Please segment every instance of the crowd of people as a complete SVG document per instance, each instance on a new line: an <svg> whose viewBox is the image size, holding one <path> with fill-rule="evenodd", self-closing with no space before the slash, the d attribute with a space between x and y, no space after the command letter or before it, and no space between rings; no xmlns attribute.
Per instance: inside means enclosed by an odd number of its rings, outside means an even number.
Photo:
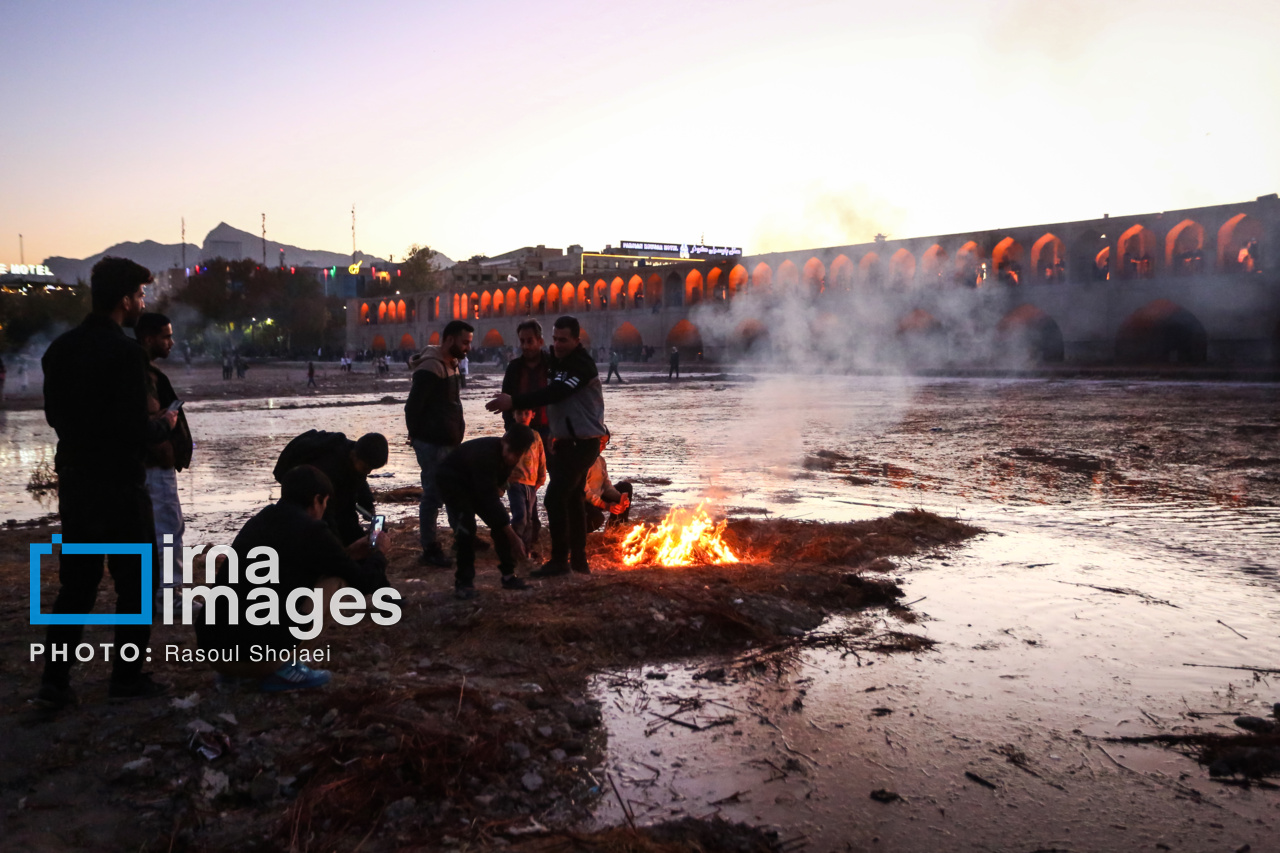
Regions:
<svg viewBox="0 0 1280 853"><path fill-rule="evenodd" d="M447 323L439 341L409 358L413 382L404 408L406 429L421 472L422 494L419 507L420 567L454 570L454 596L461 600L475 599L475 554L482 547L478 519L490 532L504 591L530 588L516 572L521 559L542 564L528 574L536 579L591 572L585 548L587 531L627 520L632 496L630 483L612 484L602 454L609 442L602 387L595 361L581 343L577 318L563 315L555 321L548 351L540 322L530 319L519 325L520 353L507 366L500 392L485 407L504 418L504 435L467 439L460 392L474 328L462 320ZM192 464L193 440L180 400L159 364L175 346L170 319L145 310L144 288L153 278L145 266L109 256L95 265L91 277L92 311L81 324L53 341L43 358L46 419L59 436L55 459L63 540L69 543L150 543L154 548L152 590L172 604L191 558L184 546L177 473ZM310 430L287 442L273 468L281 497L248 520L230 545L238 560L213 561L215 585L236 591L237 600L252 599L254 590L268 588L282 601L304 593L300 609L274 620L242 619L207 593L195 622L197 640L223 688L250 688L273 692L321 687L331 679L327 670L311 668L331 602L353 593L370 594L388 588L385 552L390 535L383 530L366 477L389 461L389 441L377 432L349 440L343 433ZM57 710L78 701L69 676L84 625L50 624L38 703ZM58 554L60 587L51 612L65 616L91 613L104 575L104 556L69 553ZM144 560L136 553L105 555L121 615L144 613ZM111 699L158 697L169 689L143 670L142 656L112 655ZM147 648L151 624L116 624L114 649ZM278 567L264 578L240 574L233 566L250 563L266 547L277 555ZM542 486L551 550L545 562L538 553L538 491ZM441 509L453 534L453 554L447 555L437 534ZM272 651L259 659L217 652L251 645ZM185 600L185 614L201 604Z"/></svg>

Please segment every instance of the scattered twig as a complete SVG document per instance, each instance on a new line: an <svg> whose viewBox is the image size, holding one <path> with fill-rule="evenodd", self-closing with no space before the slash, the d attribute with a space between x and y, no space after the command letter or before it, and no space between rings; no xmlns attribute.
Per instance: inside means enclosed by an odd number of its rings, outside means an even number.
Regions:
<svg viewBox="0 0 1280 853"><path fill-rule="evenodd" d="M1057 580L1058 583L1089 588L1113 594L1135 596L1151 603L1161 604L1180 610L1179 606L1166 600L1156 598L1138 590L1116 587L1108 587L1090 584Z"/></svg>
<svg viewBox="0 0 1280 853"><path fill-rule="evenodd" d="M1234 633L1244 639L1248 640L1248 638L1235 629L1218 619L1217 623L1226 627Z"/></svg>
<svg viewBox="0 0 1280 853"><path fill-rule="evenodd" d="M750 792L745 790L743 791L737 791L732 794L717 800L711 802L707 805L718 806L734 803L734 804L741 803L741 796Z"/></svg>
<svg viewBox="0 0 1280 853"><path fill-rule="evenodd" d="M458 719L460 716L466 684L466 677L464 673L462 680L459 696L457 709L455 715L455 719Z"/></svg>
<svg viewBox="0 0 1280 853"><path fill-rule="evenodd" d="M1183 665L1188 667L1211 668L1216 668L1232 670L1240 670L1258 672L1273 674L1280 674L1280 669L1246 666L1205 665L1204 664L1184 663Z"/></svg>
<svg viewBox="0 0 1280 853"><path fill-rule="evenodd" d="M975 773L966 770L964 774L966 778L967 778L989 789L997 790L999 786L989 781Z"/></svg>
<svg viewBox="0 0 1280 853"><path fill-rule="evenodd" d="M612 777L611 773L606 772L606 777L618 801L630 828L635 832L636 826L634 814L629 806L625 801L619 791Z"/></svg>
<svg viewBox="0 0 1280 853"><path fill-rule="evenodd" d="M906 608L927 599L927 596L923 596L919 598L910 602L898 605L898 606L902 608Z"/></svg>

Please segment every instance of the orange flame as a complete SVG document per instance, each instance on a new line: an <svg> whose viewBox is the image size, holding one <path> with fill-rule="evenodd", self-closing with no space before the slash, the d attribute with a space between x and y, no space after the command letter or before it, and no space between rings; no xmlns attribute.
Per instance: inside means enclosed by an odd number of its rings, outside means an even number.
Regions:
<svg viewBox="0 0 1280 853"><path fill-rule="evenodd" d="M739 563L739 559L721 537L728 521L714 522L704 510L704 503L693 509L673 508L661 522L652 528L643 523L637 524L621 542L622 560L625 565L654 564L669 567L708 564Z"/></svg>

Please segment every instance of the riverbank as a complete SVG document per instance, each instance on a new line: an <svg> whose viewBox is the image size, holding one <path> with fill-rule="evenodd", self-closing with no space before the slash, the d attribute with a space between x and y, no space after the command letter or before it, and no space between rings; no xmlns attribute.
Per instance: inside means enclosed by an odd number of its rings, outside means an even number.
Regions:
<svg viewBox="0 0 1280 853"><path fill-rule="evenodd" d="M900 606L890 558L948 548L977 533L975 528L925 513L910 512L871 522L830 525L754 521L731 525L725 536L747 562L723 567L624 570L614 536L592 535L593 575L545 581L526 593L500 590L491 552L480 560L477 601L453 601L451 572L419 569L413 524L394 532L388 575L404 596L402 621L387 628L366 623L333 633L334 684L323 690L276 696L217 693L207 666L182 662L195 641L187 627L156 625L149 669L174 688L167 698L118 706L104 700L108 664L98 660L75 670L82 705L54 715L27 703L38 687L39 664L29 661L29 643L43 639L27 622L28 545L48 538L57 528L0 531L0 626L0 713L11 736L0 742L0 793L7 850L73 849L88 843L122 849L348 849L385 850L410 845L499 845L572 828L612 792L602 769L609 746L600 727L601 711L587 689L593 675L618 668L657 665L697 655L752 652L760 670L807 647L823 647L872 654L924 649L930 644L911 632L912 612ZM853 617L841 631L817 631L834 613ZM109 642L109 629L89 627L86 642ZM53 572L44 572L42 599L56 594ZM718 724L741 737L747 721L722 720ZM799 554L788 543L807 542ZM113 606L107 593L98 609Z"/></svg>

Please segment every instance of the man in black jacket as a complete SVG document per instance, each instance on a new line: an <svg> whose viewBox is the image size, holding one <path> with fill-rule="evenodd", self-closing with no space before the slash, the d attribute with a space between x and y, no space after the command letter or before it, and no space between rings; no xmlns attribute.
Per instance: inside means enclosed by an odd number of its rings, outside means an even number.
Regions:
<svg viewBox="0 0 1280 853"><path fill-rule="evenodd" d="M420 564L444 568L451 564L437 540L436 530L439 511L443 503L436 484L436 472L443 458L463 441L465 424L460 396L462 380L457 366L470 350L474 328L462 320L453 320L442 329L440 346L426 348L408 362L413 374L413 383L405 408L406 423L409 436L421 469L422 496L420 504L419 535L423 553L418 560Z"/></svg>
<svg viewBox="0 0 1280 853"><path fill-rule="evenodd" d="M513 397L520 394L540 390L547 386L551 365L551 356L545 351L542 325L535 319L527 319L516 326L520 345L520 356L509 362L502 383L501 392ZM529 426L539 433L545 445L549 445L549 424L546 406L533 409L533 419ZM509 428L517 423L512 411L504 411L503 416L504 427Z"/></svg>
<svg viewBox="0 0 1280 853"><path fill-rule="evenodd" d="M235 686L244 679L266 693L321 687L331 679L328 670L313 670L301 661L327 658L309 651L318 647L333 596L346 586L370 596L389 586L385 573L386 563L383 551L390 535L385 531L374 545L365 537L344 548L323 520L333 487L326 476L314 466L303 465L292 468L281 478L281 500L266 507L244 524L232 544L240 571L236 583L229 583L228 561L218 561L216 584L233 588L239 610L236 622L230 622L227 605L211 600L205 606L213 610L193 620L201 649L207 651L231 652L214 664L221 686ZM278 624L250 624L245 613L252 605L249 595L256 589L272 589L280 606ZM261 557L264 546L276 552L279 571L278 583L255 583L246 569ZM304 622L288 616L287 601L294 590L321 590L312 600L321 612L311 611ZM292 629L314 634L301 641ZM353 617L348 603L346 617Z"/></svg>
<svg viewBox="0 0 1280 853"><path fill-rule="evenodd" d="M546 405L552 441L547 463L549 482L545 498L552 549L551 558L541 569L532 573L533 577L551 577L572 572L590 573L585 551L586 535L585 486L587 474L600 451L600 438L606 434L602 386L595 363L580 342L580 324L573 316L562 316L555 321L553 331L553 360L547 386L540 390L515 395L500 394L487 403L486 408L495 413Z"/></svg>
<svg viewBox="0 0 1280 853"><path fill-rule="evenodd" d="M178 491L177 473L190 465L193 452L193 440L183 411L179 408L175 426L166 437L149 445L146 458L146 485L152 505L158 553L152 571L160 581L154 588L158 591L164 586L176 586L180 579L165 581L161 574L160 549L171 546L176 566L180 566L185 526ZM159 419L178 398L168 378L155 363L158 359L167 359L174 345L172 325L168 317L157 313L143 313L134 328L136 338L150 358L148 412L153 421Z"/></svg>
<svg viewBox="0 0 1280 853"><path fill-rule="evenodd" d="M512 471L534 441L534 432L527 426L515 424L501 437L485 437L464 442L442 461L437 472L437 482L448 509L455 536L455 553L457 564L455 576L455 597L464 600L474 598L474 562L477 514L490 529L499 561L503 589L527 589L527 584L514 573L516 558L526 556L523 541L513 527L501 499Z"/></svg>
<svg viewBox="0 0 1280 853"><path fill-rule="evenodd" d="M348 546L366 534L358 507L371 517L375 509L373 496L367 481L368 474L386 464L389 456L388 442L381 433L367 433L357 441L348 440L344 433L313 430L293 438L281 453L273 472L276 481L283 483L283 476L295 467L306 464L313 465L326 475L333 487L333 497L328 501L324 520L343 545Z"/></svg>
<svg viewBox="0 0 1280 853"><path fill-rule="evenodd" d="M59 437L54 465L59 478L59 512L66 543L146 543L155 544L151 505L146 489L144 460L149 444L167 438L178 419L173 412L153 420L148 415L148 356L141 346L126 336L122 327L132 327L144 311L143 286L153 280L148 269L126 259L107 257L95 264L91 274L92 311L83 322L54 341L43 356L45 416ZM109 696L117 699L151 697L168 690L142 671L151 625L117 625ZM59 554L60 589L52 609L54 614L86 614L93 609L103 572L103 556ZM55 660L54 649L79 645L84 625L50 625L46 636L47 656L37 702L57 709L77 701L70 684L70 654ZM138 556L119 554L106 558L117 595L117 614L142 613L142 573ZM143 652L127 662L120 653L127 643Z"/></svg>

